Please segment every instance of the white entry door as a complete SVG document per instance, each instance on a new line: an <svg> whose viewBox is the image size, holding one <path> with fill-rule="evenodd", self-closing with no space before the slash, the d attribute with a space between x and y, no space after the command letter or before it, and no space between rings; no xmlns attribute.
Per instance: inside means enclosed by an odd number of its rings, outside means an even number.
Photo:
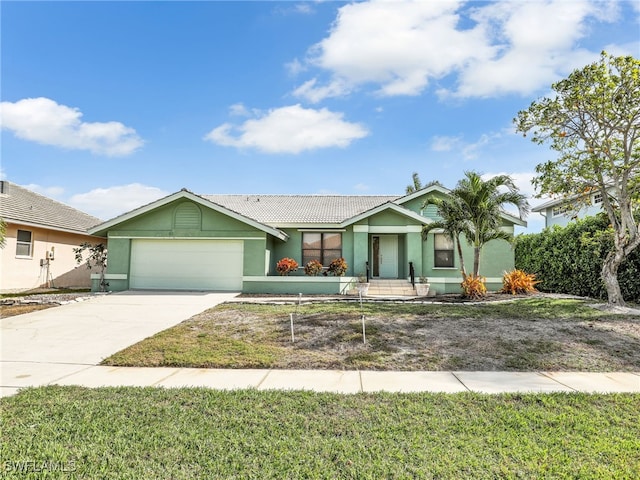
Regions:
<svg viewBox="0 0 640 480"><path fill-rule="evenodd" d="M374 244L374 253L377 249L377 256L374 260L377 264L377 273L380 278L398 278L398 239L397 235L381 235L373 238ZM374 275L376 270L374 267ZM377 248L376 247L375 243L377 243Z"/></svg>

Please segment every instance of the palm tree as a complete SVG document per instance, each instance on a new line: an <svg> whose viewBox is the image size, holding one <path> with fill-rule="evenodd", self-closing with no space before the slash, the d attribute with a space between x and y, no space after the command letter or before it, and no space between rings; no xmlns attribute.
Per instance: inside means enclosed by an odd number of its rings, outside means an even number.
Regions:
<svg viewBox="0 0 640 480"><path fill-rule="evenodd" d="M411 184L407 186L405 190L406 194L410 194L419 190L422 189L422 185L421 181L417 172L412 173L412 186Z"/></svg>
<svg viewBox="0 0 640 480"><path fill-rule="evenodd" d="M424 186L422 183L417 172L412 173L412 184L406 186L405 191L407 195L415 192L422 189L435 185L443 187L442 183L438 180L434 180L427 182Z"/></svg>
<svg viewBox="0 0 640 480"><path fill-rule="evenodd" d="M453 239L458 253L463 281L466 277L466 272L460 240L460 233L467 233L467 227L462 206L455 197L442 198L431 195L424 200L423 209L430 205L436 206L437 215L442 219L430 223L424 226L422 230L422 237L425 242L428 235L431 231L438 229L443 231L447 235Z"/></svg>
<svg viewBox="0 0 640 480"><path fill-rule="evenodd" d="M507 205L514 205L518 210L520 218L524 218L528 213L530 208L525 195L521 194L510 176L506 175L499 175L484 181L479 173L471 171L467 171L463 179L459 181L456 187L451 193L452 197L462 210L466 227L464 231L468 242L474 247L474 259L473 274L476 278L479 274L480 252L484 245L492 240L501 239L511 242L513 237L502 229L502 215L506 212L502 209Z"/></svg>

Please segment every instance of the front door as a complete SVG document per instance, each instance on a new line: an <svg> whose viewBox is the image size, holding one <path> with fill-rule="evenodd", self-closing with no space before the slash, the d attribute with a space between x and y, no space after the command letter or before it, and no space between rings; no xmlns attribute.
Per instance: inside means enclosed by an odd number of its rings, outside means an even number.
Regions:
<svg viewBox="0 0 640 480"><path fill-rule="evenodd" d="M372 237L373 265L373 276L381 278L398 278L398 239L397 235L381 235Z"/></svg>

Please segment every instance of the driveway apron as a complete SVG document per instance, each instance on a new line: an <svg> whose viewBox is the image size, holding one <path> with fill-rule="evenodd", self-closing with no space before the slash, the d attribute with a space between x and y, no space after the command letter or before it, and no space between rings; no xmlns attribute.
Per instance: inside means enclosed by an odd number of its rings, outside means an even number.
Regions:
<svg viewBox="0 0 640 480"><path fill-rule="evenodd" d="M196 314L234 297L238 293L190 292L129 291L104 295L97 295L88 300L8 318L1 320L1 347L2 387L11 387L48 383L59 378L61 373L80 370L99 363L105 358L122 349L185 320Z"/></svg>

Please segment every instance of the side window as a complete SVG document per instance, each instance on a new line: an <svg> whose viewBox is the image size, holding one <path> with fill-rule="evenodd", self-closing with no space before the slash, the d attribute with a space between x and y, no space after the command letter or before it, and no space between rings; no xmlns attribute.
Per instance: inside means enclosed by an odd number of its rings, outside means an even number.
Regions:
<svg viewBox="0 0 640 480"><path fill-rule="evenodd" d="M450 267L454 267L454 242L448 235L435 233L434 236L434 266L443 268Z"/></svg>
<svg viewBox="0 0 640 480"><path fill-rule="evenodd" d="M17 235L16 256L31 257L32 255L32 232L23 230L18 230Z"/></svg>

